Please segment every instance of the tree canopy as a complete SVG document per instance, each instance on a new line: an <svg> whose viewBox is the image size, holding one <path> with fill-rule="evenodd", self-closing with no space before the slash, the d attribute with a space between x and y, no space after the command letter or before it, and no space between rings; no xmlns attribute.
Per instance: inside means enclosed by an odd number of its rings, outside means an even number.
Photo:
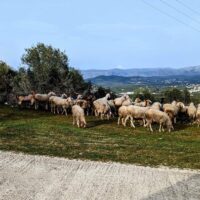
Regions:
<svg viewBox="0 0 200 200"><path fill-rule="evenodd" d="M4 62L2 61L0 61L0 101L4 101L7 97L7 96L11 91L13 87L13 79L16 74L16 72L8 65Z"/></svg>
<svg viewBox="0 0 200 200"><path fill-rule="evenodd" d="M27 74L29 78L31 85L35 88L32 88L36 90L39 92L45 92L48 90L58 90L59 87L62 90L68 76L69 71L68 58L66 54L58 49L54 48L50 45L46 45L42 43L37 44L37 45L27 49L25 49L25 53L22 57L22 62L27 68Z"/></svg>
<svg viewBox="0 0 200 200"><path fill-rule="evenodd" d="M133 99L140 98L141 100L145 100L150 99L152 101L156 100L155 99L153 95L150 91L149 89L145 88L138 88L140 89L136 90L133 96Z"/></svg>
<svg viewBox="0 0 200 200"><path fill-rule="evenodd" d="M58 49L54 48L50 45L46 45L42 43L38 43L37 45L26 49L21 59L22 61L22 66L16 71L12 70L4 61L0 61L0 96L3 96L3 99L6 99L7 94L11 93L16 94L21 94L25 95L29 94L33 90L40 93L48 93L49 91L53 91L57 94L66 93L70 94L78 92L79 93L87 93L91 88L91 83L87 83L83 78L81 74L78 70L74 68L69 66L68 59L67 55L63 52Z"/></svg>
<svg viewBox="0 0 200 200"><path fill-rule="evenodd" d="M172 102L173 100L185 102L183 103L189 103L191 101L190 96L190 94L188 90L186 89L188 88L184 88L184 90L181 90L177 88L168 88L163 91L163 95L165 99L166 102Z"/></svg>

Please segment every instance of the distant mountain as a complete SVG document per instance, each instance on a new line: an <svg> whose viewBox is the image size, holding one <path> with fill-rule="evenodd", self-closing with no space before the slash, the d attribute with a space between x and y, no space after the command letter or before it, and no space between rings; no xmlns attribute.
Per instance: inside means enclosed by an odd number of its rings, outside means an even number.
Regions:
<svg viewBox="0 0 200 200"><path fill-rule="evenodd" d="M160 88L160 87L167 86L176 86L180 85L181 86L191 84L200 84L200 74L198 75L194 74L196 75L182 75L162 76L153 76L149 77L133 76L129 77L119 76L113 76L115 75L109 76L100 76L88 79L86 79L97 85L101 85L101 86L113 88L117 87L120 88L118 87L137 86L152 86Z"/></svg>
<svg viewBox="0 0 200 200"><path fill-rule="evenodd" d="M82 70L81 72L84 78L86 79L93 78L99 76L121 76L125 77L136 76L148 77L155 76L165 76L184 75L188 76L195 75L200 75L200 66L192 66L190 67L186 67L177 69L173 68L141 68L123 69L117 69L99 70Z"/></svg>

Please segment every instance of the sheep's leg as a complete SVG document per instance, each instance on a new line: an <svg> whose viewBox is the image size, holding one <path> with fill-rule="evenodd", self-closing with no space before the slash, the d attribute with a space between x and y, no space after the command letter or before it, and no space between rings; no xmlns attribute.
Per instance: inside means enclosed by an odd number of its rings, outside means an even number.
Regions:
<svg viewBox="0 0 200 200"><path fill-rule="evenodd" d="M75 125L75 117L73 115L73 125Z"/></svg>
<svg viewBox="0 0 200 200"><path fill-rule="evenodd" d="M98 114L96 110L94 110L94 113L95 117L98 117Z"/></svg>
<svg viewBox="0 0 200 200"><path fill-rule="evenodd" d="M51 113L53 108L52 106L53 106L51 102L50 104Z"/></svg>
<svg viewBox="0 0 200 200"><path fill-rule="evenodd" d="M53 113L55 105L54 104L50 105L52 106L51 111Z"/></svg>
<svg viewBox="0 0 200 200"><path fill-rule="evenodd" d="M160 133L162 128L162 123L160 123L159 130Z"/></svg>
<svg viewBox="0 0 200 200"><path fill-rule="evenodd" d="M163 125L162 128L163 133L165 131Z"/></svg>
<svg viewBox="0 0 200 200"><path fill-rule="evenodd" d="M108 121L109 119L109 114L107 112L106 117Z"/></svg>
<svg viewBox="0 0 200 200"><path fill-rule="evenodd" d="M57 105L57 114L59 114L59 107Z"/></svg>
<svg viewBox="0 0 200 200"><path fill-rule="evenodd" d="M148 127L149 125L149 123L147 119L146 121L146 125L145 123L144 127Z"/></svg>
<svg viewBox="0 0 200 200"><path fill-rule="evenodd" d="M123 116L122 121L122 125L125 126L126 126L125 123L125 118Z"/></svg>
<svg viewBox="0 0 200 200"><path fill-rule="evenodd" d="M67 117L67 110L65 106L62 106L63 110L62 114L65 114Z"/></svg>
<svg viewBox="0 0 200 200"><path fill-rule="evenodd" d="M174 117L174 124L176 124L176 117Z"/></svg>
<svg viewBox="0 0 200 200"><path fill-rule="evenodd" d="M63 108L63 115L65 112L66 117L67 115L67 109L65 108Z"/></svg>
<svg viewBox="0 0 200 200"><path fill-rule="evenodd" d="M129 120L129 115L128 117L127 115L124 121L124 126L126 126L127 122L128 118Z"/></svg>
<svg viewBox="0 0 200 200"><path fill-rule="evenodd" d="M66 107L62 106L62 116L65 112L65 108Z"/></svg>
<svg viewBox="0 0 200 200"><path fill-rule="evenodd" d="M80 121L78 117L76 118L77 122L77 126L80 127Z"/></svg>
<svg viewBox="0 0 200 200"><path fill-rule="evenodd" d="M53 108L53 112L55 115L55 105Z"/></svg>
<svg viewBox="0 0 200 200"><path fill-rule="evenodd" d="M133 121L133 117L131 115L130 118L131 127L135 128L134 122Z"/></svg>
<svg viewBox="0 0 200 200"><path fill-rule="evenodd" d="M148 128L149 126L149 122L148 120L145 126L146 127Z"/></svg>
<svg viewBox="0 0 200 200"><path fill-rule="evenodd" d="M55 108L55 104L52 104L52 113L54 113Z"/></svg>
<svg viewBox="0 0 200 200"><path fill-rule="evenodd" d="M45 109L48 110L48 103L45 104Z"/></svg>
<svg viewBox="0 0 200 200"><path fill-rule="evenodd" d="M146 126L146 122L144 118L143 120L143 126L145 127Z"/></svg>
<svg viewBox="0 0 200 200"><path fill-rule="evenodd" d="M65 114L67 117L67 109L65 107Z"/></svg>
<svg viewBox="0 0 200 200"><path fill-rule="evenodd" d="M120 125L120 123L121 117L119 115L118 119L118 123L116 124Z"/></svg>
<svg viewBox="0 0 200 200"><path fill-rule="evenodd" d="M38 102L36 102L35 105L35 110L37 110L38 106Z"/></svg>
<svg viewBox="0 0 200 200"><path fill-rule="evenodd" d="M86 125L86 121L84 117L82 121L83 121L83 126L85 129Z"/></svg>
<svg viewBox="0 0 200 200"><path fill-rule="evenodd" d="M153 132L152 126L150 122L149 127L151 132Z"/></svg>
<svg viewBox="0 0 200 200"><path fill-rule="evenodd" d="M195 123L195 117L193 117L193 120L192 125L196 124Z"/></svg>

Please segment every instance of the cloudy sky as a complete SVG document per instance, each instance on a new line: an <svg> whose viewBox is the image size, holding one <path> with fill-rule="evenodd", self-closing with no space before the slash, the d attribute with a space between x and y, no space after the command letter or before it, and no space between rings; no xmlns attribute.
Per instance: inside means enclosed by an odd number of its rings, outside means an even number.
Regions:
<svg viewBox="0 0 200 200"><path fill-rule="evenodd" d="M52 45L66 52L70 60L70 65L77 68L82 69L134 68L151 67L180 67L198 65L200 64L200 0L100 0L28 0L0 0L0 6L1 10L0 15L0 60L4 60L13 67L16 68L22 65L20 59L25 49L41 42Z"/></svg>

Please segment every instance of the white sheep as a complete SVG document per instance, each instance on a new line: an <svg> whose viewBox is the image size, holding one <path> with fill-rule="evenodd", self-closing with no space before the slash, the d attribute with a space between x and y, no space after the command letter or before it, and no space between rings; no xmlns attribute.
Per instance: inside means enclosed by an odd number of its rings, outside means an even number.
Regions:
<svg viewBox="0 0 200 200"><path fill-rule="evenodd" d="M145 100L140 102L134 102L134 105L142 107L147 107L151 105L152 103L152 101L148 99L149 100Z"/></svg>
<svg viewBox="0 0 200 200"><path fill-rule="evenodd" d="M134 122L133 120L135 119L144 121L143 122L144 127L146 123L145 118L145 112L150 108L148 107L143 107L132 105L128 106L127 107L127 116L124 123L126 127L127 120L130 119L131 125L131 126L135 128Z"/></svg>
<svg viewBox="0 0 200 200"><path fill-rule="evenodd" d="M167 114L167 113L164 112L159 110L153 109L148 109L145 114L146 120L147 122L145 126L150 128L150 131L153 132L152 125L153 122L155 122L159 124L160 125L159 128L159 132L164 131L164 127L165 125L170 133L173 128L173 126L171 120Z"/></svg>
<svg viewBox="0 0 200 200"><path fill-rule="evenodd" d="M200 104L198 104L196 114L196 122L198 125L199 128L200 124Z"/></svg>
<svg viewBox="0 0 200 200"><path fill-rule="evenodd" d="M177 103L178 102L174 101L171 103L165 103L163 106L163 111L168 114L171 120L175 122L173 123L176 123L176 118L179 111L179 106L178 108Z"/></svg>
<svg viewBox="0 0 200 200"><path fill-rule="evenodd" d="M111 114L113 118L116 114L116 108L114 102L114 100L108 100L108 103L110 107L111 111L112 114Z"/></svg>
<svg viewBox="0 0 200 200"><path fill-rule="evenodd" d="M104 116L107 115L107 119L109 119L111 115L111 109L108 102L108 98L110 98L110 94L108 92L105 97L98 99L93 102L94 108L95 116L101 116L101 118L102 120Z"/></svg>
<svg viewBox="0 0 200 200"><path fill-rule="evenodd" d="M150 107L151 109L155 109L160 110L162 106L160 102L154 102Z"/></svg>
<svg viewBox="0 0 200 200"><path fill-rule="evenodd" d="M50 98L49 96L49 101L52 114L53 113L55 108L55 105L53 101L54 98L58 96L51 96Z"/></svg>
<svg viewBox="0 0 200 200"><path fill-rule="evenodd" d="M57 95L53 92L49 92L48 94L40 94L33 92L33 96L35 101L35 109L38 109L39 103L40 102L44 102L45 104L45 109L48 110L48 105L49 99L51 96L55 96Z"/></svg>
<svg viewBox="0 0 200 200"><path fill-rule="evenodd" d="M136 103L140 103L142 100L141 99L137 97L134 102L134 105Z"/></svg>
<svg viewBox="0 0 200 200"><path fill-rule="evenodd" d="M55 113L55 109L57 106L57 112L59 115L59 109L61 106L62 110L62 114L66 113L64 114L67 115L67 109L72 105L72 101L70 97L69 97L66 99L64 99L60 97L55 97L51 99L54 110L54 115Z"/></svg>
<svg viewBox="0 0 200 200"><path fill-rule="evenodd" d="M129 96L126 94L123 95L123 96L115 98L114 101L115 106L118 107L122 106L123 102L127 100L128 98L129 100Z"/></svg>
<svg viewBox="0 0 200 200"><path fill-rule="evenodd" d="M197 110L193 102L191 102L188 107L187 109L187 113L189 117L189 119L193 121L194 122L196 115Z"/></svg>
<svg viewBox="0 0 200 200"><path fill-rule="evenodd" d="M133 103L130 97L129 96L126 98L127 99L122 102L122 106L128 106L133 104Z"/></svg>
<svg viewBox="0 0 200 200"><path fill-rule="evenodd" d="M120 121L124 127L125 125L126 127L125 120L128 115L127 106L121 106L118 110L118 125L120 125Z"/></svg>
<svg viewBox="0 0 200 200"><path fill-rule="evenodd" d="M86 127L86 122L83 108L82 108L78 105L73 105L72 108L73 124L74 126L76 123L78 127Z"/></svg>
<svg viewBox="0 0 200 200"><path fill-rule="evenodd" d="M89 109L88 111L89 107L89 104L87 100L82 99L78 99L77 101L77 98L74 102L74 104L78 105L82 108L83 108L84 111L87 115L88 117L89 113Z"/></svg>
<svg viewBox="0 0 200 200"><path fill-rule="evenodd" d="M177 102L176 106L178 107L178 112L183 113L184 113L188 110L187 109L183 102Z"/></svg>

